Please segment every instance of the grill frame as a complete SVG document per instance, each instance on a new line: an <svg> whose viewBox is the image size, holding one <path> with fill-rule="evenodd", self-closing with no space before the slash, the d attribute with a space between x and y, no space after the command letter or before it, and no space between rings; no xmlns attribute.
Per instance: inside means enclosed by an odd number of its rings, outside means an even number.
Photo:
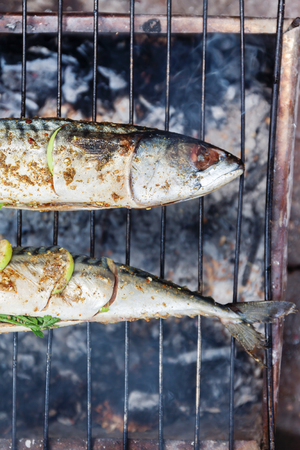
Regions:
<svg viewBox="0 0 300 450"><path fill-rule="evenodd" d="M51 14L27 14L27 1L22 0L23 14L5 14L0 19L0 32L22 33L23 38L22 59L22 87L21 118L26 116L26 37L27 33L46 32L57 32L58 40L58 77L57 116L61 114L61 45L63 32L81 32L93 29L94 43L93 76L93 120L96 120L97 80L97 33L118 32L130 31L130 101L129 122L133 123L134 106L133 101L133 51L134 33L145 33L145 28L150 19L161 26L155 31L167 34L166 102L165 117L165 130L169 128L170 61L171 43L171 31L179 33L202 31L204 36L209 32L237 32L239 26L241 31L241 156L244 160L245 129L244 32L274 33L275 21L268 19L244 19L243 2L240 2L240 18L207 18L207 2L204 2L203 18L171 17L171 1L167 0L167 16L135 16L134 11L134 1L130 0L130 16L100 15L98 11L98 0L94 1L94 14L65 14L62 10L62 0L59 0L59 9L58 16ZM295 103L288 109L286 104L291 93L286 91L281 80L295 92L297 92L297 76L294 71L293 62L299 54L299 30L293 31L295 35L293 39L282 35L291 21L284 21L284 0L278 2L277 39L270 129L265 240L266 244L265 257L266 299L282 299L286 281L286 257L283 253L281 246L286 244L287 222L281 227L277 221L272 224L273 183L275 204L289 196L291 179L284 175L284 187L279 187L277 181L282 179L282 165L275 165L283 158L292 161L294 131L291 125L295 120L296 111ZM157 441L140 441L136 443L128 439L128 392L129 324L125 323L124 429L123 434L123 442L104 439L92 440L91 399L91 341L89 324L87 324L87 441L72 440L72 448L103 448L104 442L107 448L142 448L155 448ZM274 340L272 349L272 329L268 326L266 331L270 346L267 352L268 365L265 390L268 399L264 407L264 447L274 449L274 421L278 392L282 338L282 323L273 327ZM66 448L67 443L53 441L48 439L49 417L49 392L51 369L52 337L54 332L50 330L48 336L48 344L46 368L44 440L43 445L44 449L50 448ZM160 318L159 333L159 436L158 443L159 449L168 448L169 442L163 440L163 323ZM194 444L189 442L179 443L176 448L199 448L200 406L201 336L201 323L199 317L198 326L198 337L197 378L195 439ZM16 422L18 336L14 332L13 343L13 401L12 424L12 449L22 448L23 443L18 441ZM242 214L243 184L245 179L241 177L240 182L236 240L236 250L233 301L237 301L237 288L239 245ZM201 121L200 139L205 139L205 62L206 40L203 39ZM235 443L233 439L234 421L233 415L234 341L232 339L231 366L231 393L229 437L229 448L233 449ZM199 290L202 285L202 267L203 245L202 231L203 199L199 203ZM162 207L161 230L160 275L164 278L166 208ZM130 264L130 249L131 215L128 210L126 225L126 264ZM90 255L94 257L95 239L95 213L90 212ZM22 231L22 212L18 210L17 221L17 245L21 245ZM53 244L57 245L58 231L58 213L55 211L53 222ZM276 135L277 109L289 124L288 130L280 123ZM270 256L275 253L280 256L280 264L275 266L274 261ZM279 283L277 289L272 288L271 273ZM280 81L281 59L281 52L286 63L282 67L282 77ZM286 199L284 215L288 219L288 203ZM249 443L239 441L243 449L247 449ZM2 444L9 446L9 440L1 440ZM211 448L218 449L220 444L216 443ZM274 164L277 168L274 175ZM270 238L273 233L273 244Z"/></svg>

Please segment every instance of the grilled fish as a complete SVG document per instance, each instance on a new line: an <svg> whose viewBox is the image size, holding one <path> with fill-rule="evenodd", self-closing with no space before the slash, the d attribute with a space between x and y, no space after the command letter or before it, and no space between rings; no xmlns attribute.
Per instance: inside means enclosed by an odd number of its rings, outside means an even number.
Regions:
<svg viewBox="0 0 300 450"><path fill-rule="evenodd" d="M264 337L256 331L252 324L256 322L271 322L295 311L295 305L287 302L252 302L222 305L216 302L210 297L206 297L141 270L117 263L108 258L92 259L88 257L73 255L72 259L66 250L57 247L25 248L13 248L11 261L7 258L5 267L0 273L0 327L0 333L14 331L25 331L31 329L37 334L41 334L41 330L54 326L65 326L89 321L107 324L128 320L176 317L203 315L218 318L251 356L260 361L257 351L265 346ZM72 262L74 260L74 272L70 274ZM69 280L66 285L66 273Z"/></svg>
<svg viewBox="0 0 300 450"><path fill-rule="evenodd" d="M48 210L71 210L125 207L130 208L147 208L187 200L208 194L241 175L243 171L243 163L236 157L208 143L178 134L138 126L110 123L81 122L64 119L0 119L0 205L9 208Z"/></svg>

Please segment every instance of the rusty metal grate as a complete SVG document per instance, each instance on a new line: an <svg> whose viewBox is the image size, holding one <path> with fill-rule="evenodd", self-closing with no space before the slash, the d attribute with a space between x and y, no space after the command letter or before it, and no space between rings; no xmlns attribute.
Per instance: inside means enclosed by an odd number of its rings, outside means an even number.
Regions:
<svg viewBox="0 0 300 450"><path fill-rule="evenodd" d="M240 18L207 18L207 0L203 3L203 17L172 17L171 0L167 1L166 16L136 16L134 10L134 1L130 0L130 15L99 15L98 10L98 1L94 0L94 14L77 14L63 13L63 1L58 0L58 14L27 14L27 1L22 0L23 14L6 14L0 17L0 33L22 33L22 87L21 118L26 116L26 45L27 35L33 33L57 33L57 116L61 115L62 33L93 32L93 84L92 117L96 121L97 93L97 45L99 33L115 33L121 32L130 34L130 47L129 122L133 124L134 100L133 92L134 60L134 33L164 33L167 37L166 60L165 130L169 130L171 33L203 33L201 72L202 86L201 96L200 139L205 139L205 87L207 44L207 32L240 33L241 113L241 158L245 161L245 60L244 33L263 33L276 34L276 47L269 144L265 236L265 299L281 299L285 283L285 259L283 249L286 244L286 225L276 220L279 213L289 216L287 201L283 201L283 210L276 209L276 202L287 198L290 182L286 173L290 170L292 155L293 131L292 125L295 112L295 104L286 109L289 96L296 96L297 75L293 70L294 62L297 58L299 34L283 34L291 21L284 21L284 0L279 0L277 21L264 19L244 19L243 0L240 1ZM44 419L44 435L43 444L37 440L34 448L54 449L63 448L111 448L135 449L142 448L173 448L171 443L164 439L163 414L164 385L163 380L163 322L160 318L159 329L159 377L158 441L148 440L133 441L128 439L129 357L130 353L129 324L125 323L124 423L123 432L123 441L110 439L93 439L92 428L92 413L91 328L87 323L87 442L78 439L69 444L65 441L48 441L52 343L53 331L49 330L46 364L45 404ZM273 340L271 327L265 328L268 339L266 381L265 391L266 397L264 420L264 448L275 449L274 428L281 346L279 326L273 328ZM176 448L193 449L206 448L204 443L200 443L199 432L201 425L200 411L201 363L201 322L199 316L197 334L197 347L196 394L195 407L196 413L194 441L176 442ZM24 439L19 441L17 430L17 379L18 335L14 332L13 343L13 376L12 441L3 440L3 448L26 448ZM230 366L230 420L228 430L228 448L253 448L245 443L234 441L234 389L235 343L232 338ZM238 277L244 182L244 177L240 178L238 212L236 222L236 243L234 269L233 302L238 300ZM199 290L202 290L203 264L203 199L199 202L198 277ZM165 272L166 206L161 210L160 275L164 278ZM131 212L127 211L125 264L130 264ZM90 212L90 256L95 255L95 212ZM17 214L17 246L22 244L22 211ZM56 211L53 221L53 244L57 244L59 229L59 217ZM279 163L284 158L287 165L278 164L274 173L275 158ZM275 266L272 259L275 253L281 262ZM209 448L219 449L219 444L215 441ZM275 276L277 281L276 288L271 286ZM277 183L278 179L284 180L280 188ZM277 126L278 110L281 120ZM284 60L281 72L282 53ZM272 213L273 204L276 210ZM275 239L271 240L271 233Z"/></svg>

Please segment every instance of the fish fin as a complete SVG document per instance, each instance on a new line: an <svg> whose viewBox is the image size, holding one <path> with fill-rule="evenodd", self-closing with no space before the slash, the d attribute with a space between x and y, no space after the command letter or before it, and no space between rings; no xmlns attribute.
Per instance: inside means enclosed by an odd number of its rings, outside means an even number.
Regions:
<svg viewBox="0 0 300 450"><path fill-rule="evenodd" d="M244 321L251 324L256 322L271 323L280 318L286 315L297 312L295 303L293 303L282 301L255 301L251 302L247 302L231 304L226 305L233 311L237 313Z"/></svg>
<svg viewBox="0 0 300 450"><path fill-rule="evenodd" d="M251 324L243 322L244 321L229 322L221 320L221 321L231 334L242 346L248 354L252 357L258 362L264 366L263 358L263 354L262 350L266 349L266 342L264 336L256 330Z"/></svg>
<svg viewBox="0 0 300 450"><path fill-rule="evenodd" d="M252 324L257 322L270 323L289 314L296 312L296 305L290 302L278 301L260 301L256 302L249 302L230 304L225 305L236 313L240 320L235 320L231 321L223 319L221 321L231 334L255 360L264 365L260 350L266 348L266 344L264 336L255 329Z"/></svg>

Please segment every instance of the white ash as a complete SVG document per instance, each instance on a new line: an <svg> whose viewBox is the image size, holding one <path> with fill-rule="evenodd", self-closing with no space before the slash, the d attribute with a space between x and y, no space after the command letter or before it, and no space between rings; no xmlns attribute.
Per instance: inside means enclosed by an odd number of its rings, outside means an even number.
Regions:
<svg viewBox="0 0 300 450"><path fill-rule="evenodd" d="M153 394L148 393L135 390L131 392L129 396L128 403L129 410L145 410L155 408L157 408L158 402L159 397L157 393Z"/></svg>
<svg viewBox="0 0 300 450"><path fill-rule="evenodd" d="M248 88L246 94L246 169L239 279L239 300L263 299L263 246L264 200L268 134L269 102L269 88L263 86L247 68ZM223 303L231 302L232 296L238 180L204 198L204 293ZM86 375L86 327L82 325L54 331L51 384L51 431L59 423L69 429L74 428L74 435L85 427L85 417L76 411L78 402L85 411ZM177 423L193 422L194 415L197 319L171 319L164 322L164 372L166 428L171 433ZM237 38L230 36L225 43L223 35L210 40L210 53L214 45L222 47L216 53L217 62L212 56L207 81L206 140L237 155L240 150L239 71L237 62L228 61L228 53L236 54ZM202 362L201 409L204 437L227 439L230 336L217 320L203 319L202 324ZM92 324L93 380L93 411L107 400L113 412L122 416L124 388L124 324L103 326ZM145 416L153 411L153 416L142 418L151 422L155 435L158 385L158 321L130 323L130 396L132 417L140 421L137 398L141 398L141 407L147 406ZM198 200L167 207L166 254L165 276L194 290L198 289L198 220ZM120 39L99 43L97 119L128 123L129 112L128 87L128 60L121 61L121 53L128 54L128 41ZM19 334L19 377L25 382L18 386L20 433L24 433L34 425L42 430L42 418L47 340L36 338L32 333ZM172 50L179 50L178 62L186 54L187 66L171 77L170 130L197 136L199 131L199 105L200 93L198 43L174 39ZM62 115L78 119L91 118L91 67L86 67L92 47L89 41L70 43L66 37L68 54L63 55ZM51 43L39 42L37 38L30 46L32 61L28 61L27 114L56 115L56 54ZM163 129L165 123L163 63L158 65L157 73L151 72L150 82L137 78L143 67L143 44L148 51L156 42L148 38L138 47L140 58L136 58L135 99L135 123ZM147 211L132 211L131 264L159 275L160 263L160 207ZM253 436L261 392L261 370L239 347L236 363L235 392L238 420L249 422L242 436ZM96 256L110 256L121 263L125 261L125 229L126 211L120 210L96 212ZM76 253L89 254L89 212L61 212L59 216L59 244ZM20 61L12 62L4 51L0 81L0 114L18 117L20 113ZM38 246L52 244L53 213L23 212L22 244ZM0 410L1 430L7 430L10 403L12 336L0 336L0 356L2 372L0 388L4 398ZM0 213L0 235L16 243L16 212L2 209ZM261 50L250 47L253 67L259 73L262 62ZM32 394L32 417L28 412L25 400ZM155 55L164 62L165 50L158 46ZM179 63L173 58L172 67ZM256 57L260 64L253 64ZM197 58L191 60L193 52ZM193 438L193 424L190 429Z"/></svg>
<svg viewBox="0 0 300 450"><path fill-rule="evenodd" d="M109 82L109 88L113 90L118 90L126 88L127 84L126 80L124 80L123 76L119 74L115 71L106 67L100 66L98 66L98 71L107 78L108 78Z"/></svg>
<svg viewBox="0 0 300 450"><path fill-rule="evenodd" d="M139 96L139 100L143 106L144 105L148 112L144 120L140 122L140 125L145 126L149 126L149 122L153 128L163 129L165 125L165 121L166 113L165 108L160 105L153 105L149 102L142 96ZM170 106L169 113L169 131L175 132L183 134L184 132L184 115L182 111L176 109L172 106ZM134 118L137 120L137 117Z"/></svg>
<svg viewBox="0 0 300 450"><path fill-rule="evenodd" d="M62 87L62 92L66 101L70 103L74 103L77 99L80 94L87 92L89 88L88 85L88 81L90 80L86 80L78 79L77 74L73 71L72 67L68 66L65 70L64 76L68 79L68 84L64 83Z"/></svg>
<svg viewBox="0 0 300 450"><path fill-rule="evenodd" d="M202 352L201 357L202 362L215 360L220 358L224 358L229 360L230 356L230 350L227 346L222 348L218 347L217 349L206 349ZM171 364L176 364L187 365L192 363L196 363L197 359L197 350L192 351L180 354L177 358L167 358L167 362Z"/></svg>

